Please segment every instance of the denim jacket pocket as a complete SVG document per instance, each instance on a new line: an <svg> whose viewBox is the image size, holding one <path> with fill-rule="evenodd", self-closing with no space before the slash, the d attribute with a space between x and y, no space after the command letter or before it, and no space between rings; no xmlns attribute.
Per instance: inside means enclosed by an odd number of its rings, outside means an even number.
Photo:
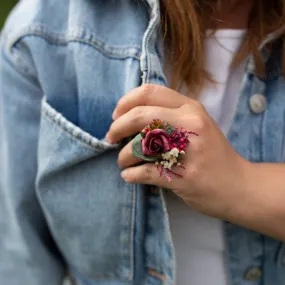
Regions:
<svg viewBox="0 0 285 285"><path fill-rule="evenodd" d="M106 279L133 280L133 243L135 212L135 191L132 185L125 183L120 177L120 170L117 165L118 146L114 146L92 136L73 124L65 118L43 99L38 154L37 194L53 236L69 267L73 268L87 278L92 279Z"/></svg>

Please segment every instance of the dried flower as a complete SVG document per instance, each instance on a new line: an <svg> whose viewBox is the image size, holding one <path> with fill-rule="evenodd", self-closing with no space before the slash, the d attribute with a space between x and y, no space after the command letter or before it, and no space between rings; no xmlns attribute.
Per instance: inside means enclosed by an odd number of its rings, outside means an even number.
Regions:
<svg viewBox="0 0 285 285"><path fill-rule="evenodd" d="M150 122L149 127L151 130L158 129L164 129L164 131L167 127L167 123L159 119L154 119Z"/></svg>
<svg viewBox="0 0 285 285"><path fill-rule="evenodd" d="M159 129L155 129L151 131L149 131L146 135L146 136L142 141L142 151L144 155L149 156L158 156L158 155L168 151L169 149L168 137L169 135L165 130Z"/></svg>
<svg viewBox="0 0 285 285"><path fill-rule="evenodd" d="M185 155L186 148L189 143L188 135L192 134L198 136L198 134L194 132L183 130L183 128L173 128L167 123L159 119L154 119L146 126L134 140L133 147L133 154L137 157L141 158L145 160L154 162L158 170L159 176L165 171L168 180L171 181L173 175L179 177L183 176L171 170L174 165L182 169L186 169L179 160L181 155Z"/></svg>

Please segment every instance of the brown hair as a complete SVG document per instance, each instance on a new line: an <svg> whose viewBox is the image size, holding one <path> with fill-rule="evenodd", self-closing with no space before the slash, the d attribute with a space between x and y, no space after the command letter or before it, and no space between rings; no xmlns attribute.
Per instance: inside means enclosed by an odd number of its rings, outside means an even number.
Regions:
<svg viewBox="0 0 285 285"><path fill-rule="evenodd" d="M160 0L161 4L162 26L168 62L172 68L172 78L171 87L175 89L179 89L183 83L196 95L204 84L205 79L211 79L204 69L203 43L206 27L206 20L209 19L214 23L218 23L221 14L226 12L224 8L222 12L221 7L227 7L228 0ZM238 65L247 55L252 54L254 58L257 73L261 76L265 76L265 70L258 47L268 35L284 25L285 13L285 1L281 0L258 0L253 2L253 7L249 15L248 32L245 40L232 65ZM283 62L283 68L285 71L285 65Z"/></svg>

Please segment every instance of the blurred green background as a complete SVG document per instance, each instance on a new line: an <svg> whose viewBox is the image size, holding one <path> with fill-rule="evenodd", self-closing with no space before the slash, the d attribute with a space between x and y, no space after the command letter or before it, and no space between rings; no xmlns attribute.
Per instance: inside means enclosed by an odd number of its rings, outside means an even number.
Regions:
<svg viewBox="0 0 285 285"><path fill-rule="evenodd" d="M2 0L0 4L0 30L1 28L2 27L9 12L13 7L16 3L18 1L14 0Z"/></svg>

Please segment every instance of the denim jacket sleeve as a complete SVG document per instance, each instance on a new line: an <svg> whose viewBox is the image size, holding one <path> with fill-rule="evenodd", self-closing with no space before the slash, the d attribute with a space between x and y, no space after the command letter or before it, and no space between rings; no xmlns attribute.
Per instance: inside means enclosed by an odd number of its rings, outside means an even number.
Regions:
<svg viewBox="0 0 285 285"><path fill-rule="evenodd" d="M32 58L25 45L19 39L15 45L9 45L9 34L4 31L1 35L0 54L0 256L0 283L12 285L27 284L31 285L48 284L59 284L64 272L57 251L50 234L42 211L37 198L35 187L35 180L37 169L37 150L40 114L40 105L42 97L42 92L33 65Z"/></svg>

